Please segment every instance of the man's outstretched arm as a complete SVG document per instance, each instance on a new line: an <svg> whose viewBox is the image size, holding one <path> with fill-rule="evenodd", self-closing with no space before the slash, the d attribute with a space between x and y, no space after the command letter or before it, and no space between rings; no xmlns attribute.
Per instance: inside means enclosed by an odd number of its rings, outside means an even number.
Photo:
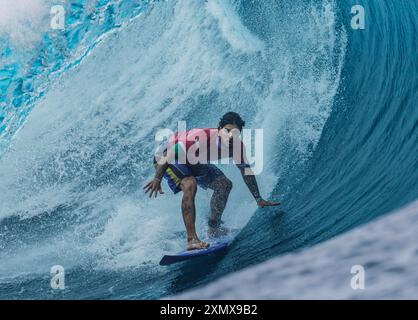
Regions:
<svg viewBox="0 0 418 320"><path fill-rule="evenodd" d="M252 169L248 168L239 167L242 176L249 190L255 199L257 203L257 205L261 207L270 206L275 206L280 205L280 202L272 202L264 200L260 195L260 194L257 182L255 176L251 170ZM246 173L247 170L247 175Z"/></svg>
<svg viewBox="0 0 418 320"><path fill-rule="evenodd" d="M145 192L146 193L150 192L149 198L150 197L152 197L154 193L156 198L159 191L160 194L164 194L161 187L161 181L164 174L171 160L174 159L174 152L173 148L170 148L166 155L163 155L159 157L160 158L155 157L155 174L154 179L147 184L144 188Z"/></svg>

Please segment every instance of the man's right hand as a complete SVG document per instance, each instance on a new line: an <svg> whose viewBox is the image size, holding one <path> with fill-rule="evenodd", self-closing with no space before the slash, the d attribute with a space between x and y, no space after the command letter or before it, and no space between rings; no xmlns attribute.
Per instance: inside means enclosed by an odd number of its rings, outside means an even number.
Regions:
<svg viewBox="0 0 418 320"><path fill-rule="evenodd" d="M159 191L160 194L164 194L161 187L161 180L157 178L155 178L147 184L143 189L145 189L145 193L146 193L150 192L149 197L151 198L154 193L156 198Z"/></svg>

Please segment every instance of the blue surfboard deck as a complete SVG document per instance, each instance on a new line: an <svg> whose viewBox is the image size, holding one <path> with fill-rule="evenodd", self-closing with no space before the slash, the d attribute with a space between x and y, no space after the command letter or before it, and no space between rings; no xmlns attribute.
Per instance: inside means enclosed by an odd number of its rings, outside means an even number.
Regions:
<svg viewBox="0 0 418 320"><path fill-rule="evenodd" d="M175 263L184 261L195 258L212 255L225 250L232 241L232 239L224 240L210 245L210 247L203 249L184 251L176 254L163 256L160 262L160 265L169 265Z"/></svg>

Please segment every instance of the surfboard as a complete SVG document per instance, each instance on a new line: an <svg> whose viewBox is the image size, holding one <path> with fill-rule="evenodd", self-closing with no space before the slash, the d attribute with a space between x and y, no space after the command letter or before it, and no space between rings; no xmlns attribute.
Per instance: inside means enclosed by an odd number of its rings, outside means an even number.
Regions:
<svg viewBox="0 0 418 320"><path fill-rule="evenodd" d="M213 243L207 248L180 252L176 254L170 255L164 255L160 262L160 265L169 265L191 259L200 257L213 255L220 252L226 250L229 245L232 241L232 239L228 239L230 240L225 240Z"/></svg>

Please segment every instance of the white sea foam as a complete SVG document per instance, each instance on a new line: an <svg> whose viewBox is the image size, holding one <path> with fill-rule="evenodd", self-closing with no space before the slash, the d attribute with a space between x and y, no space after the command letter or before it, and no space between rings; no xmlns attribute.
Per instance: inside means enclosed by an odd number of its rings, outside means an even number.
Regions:
<svg viewBox="0 0 418 320"><path fill-rule="evenodd" d="M218 20L219 26L223 36L234 49L244 52L262 51L264 47L264 43L253 34L245 27L231 4L227 1L213 0L215 1L207 1L206 4L208 11Z"/></svg>
<svg viewBox="0 0 418 320"><path fill-rule="evenodd" d="M40 39L43 32L48 29L49 26L47 17L50 15L50 4L53 2L46 0L0 0L0 33L3 36L8 35L15 44L22 45L28 45Z"/></svg>
<svg viewBox="0 0 418 320"><path fill-rule="evenodd" d="M192 1L156 2L154 8L132 23L104 39L79 66L64 75L38 104L14 139L10 148L0 159L0 201L0 220L14 215L28 218L54 211L61 203L72 208L72 215L76 216L74 234L64 233L60 238L68 236L68 244L64 241L57 242L57 251L64 251L77 260L96 259L98 268L122 268L157 262L163 253L176 251L183 246L186 239L173 237L173 233L184 229L182 220L179 195L172 195L164 183L163 187L167 194L158 201L145 198L141 187L153 174L152 159L155 129L167 126L174 128L178 120L190 119L193 126L216 126L222 112L228 109L238 110L247 121L249 127L266 129L269 137L264 144L269 159L265 165L266 170L258 178L263 195L267 197L277 182L278 171L273 167L279 144L291 137L296 147L303 155L308 145L317 141L330 110L339 78L331 62L324 65L321 86L317 85L317 73L313 70L316 54L311 48L324 47L333 31L325 32L318 39L317 32L330 17L319 14L316 21L307 21L303 16L295 17L294 22L313 34L300 32L297 51L284 37L275 47L263 47L266 52L260 53L260 42L238 19L236 12L233 21L225 21L225 15L231 16L231 7L213 15L215 8L209 12L204 2ZM224 217L225 222L232 227L243 227L257 207L236 168L225 168L225 173L235 184ZM19 261L18 255L30 257L48 253L52 262L54 251L39 250L37 242L31 246L4 253L1 257L10 261ZM197 200L199 234L203 234L209 209L210 192L200 190ZM327 62L334 56L331 48L320 59Z"/></svg>

